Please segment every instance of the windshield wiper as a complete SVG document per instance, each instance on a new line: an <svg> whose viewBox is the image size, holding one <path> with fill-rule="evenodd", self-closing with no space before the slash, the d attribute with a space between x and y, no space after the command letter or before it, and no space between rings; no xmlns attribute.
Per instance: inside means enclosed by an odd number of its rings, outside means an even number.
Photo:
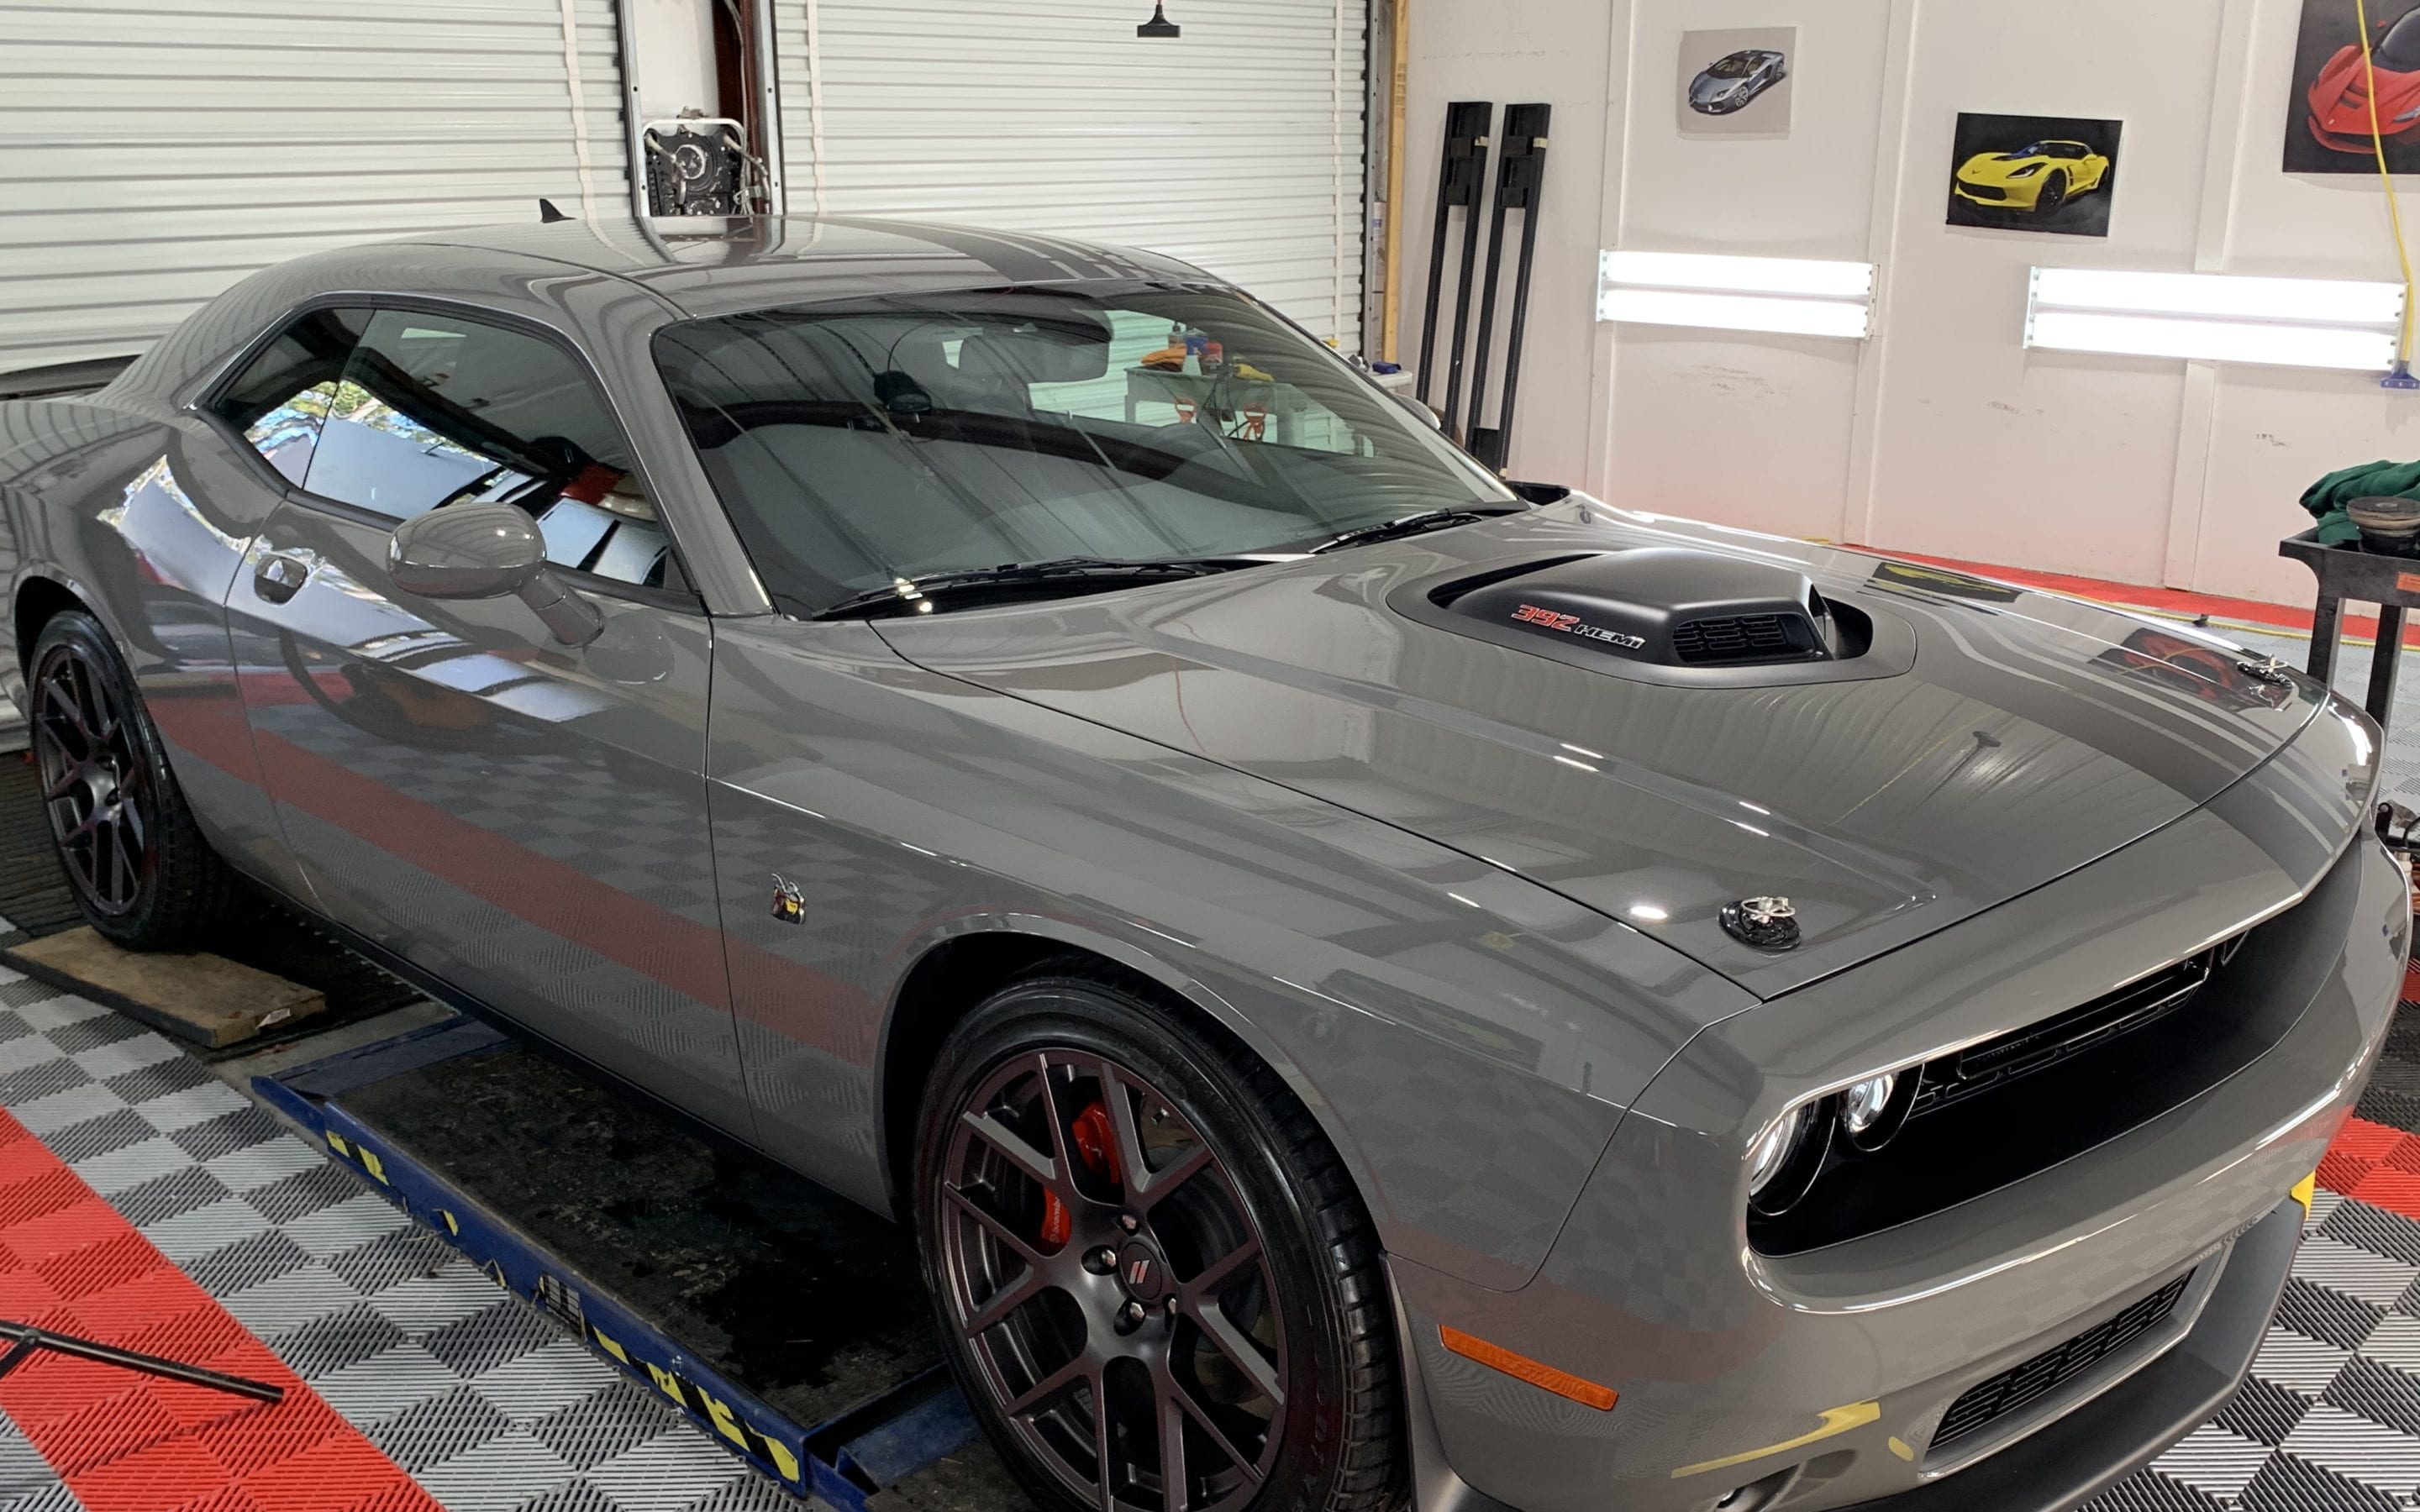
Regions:
<svg viewBox="0 0 2420 1512"><path fill-rule="evenodd" d="M1089 557L1073 557L1042 562L938 572L903 579L852 595L815 613L814 619L824 620L918 612L935 595L957 589L1036 584L1063 579L1095 583L1105 580L1144 582L1203 576L1258 563L1257 559L1186 558L1127 561Z"/></svg>
<svg viewBox="0 0 2420 1512"><path fill-rule="evenodd" d="M1522 512L1528 505L1503 508L1441 508L1406 516L1347 531L1308 549L1313 554L1319 554L1365 544L1430 531Z"/></svg>

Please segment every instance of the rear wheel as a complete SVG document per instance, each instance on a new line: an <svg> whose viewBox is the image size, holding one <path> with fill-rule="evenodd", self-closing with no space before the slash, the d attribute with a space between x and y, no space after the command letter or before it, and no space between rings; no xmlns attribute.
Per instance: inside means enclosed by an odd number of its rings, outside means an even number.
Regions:
<svg viewBox="0 0 2420 1512"><path fill-rule="evenodd" d="M31 742L54 839L81 909L95 930L119 946L137 949L192 949L222 916L234 884L233 875L202 838L130 674L103 628L86 612L67 609L45 623L29 657L28 703Z"/></svg>
<svg viewBox="0 0 2420 1512"><path fill-rule="evenodd" d="M1371 1223L1335 1155L1308 1115L1266 1067L1189 1027L1172 1007L1080 967L1012 985L975 1011L946 1044L921 1118L915 1192L920 1242L951 1365L1003 1457L1043 1506L1100 1512L1377 1512L1400 1489L1400 1407L1391 1321Z"/></svg>

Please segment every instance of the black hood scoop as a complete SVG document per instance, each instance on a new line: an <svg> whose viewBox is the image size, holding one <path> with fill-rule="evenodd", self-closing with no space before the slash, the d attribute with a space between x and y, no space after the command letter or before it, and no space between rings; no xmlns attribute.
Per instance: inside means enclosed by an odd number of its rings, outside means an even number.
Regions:
<svg viewBox="0 0 2420 1512"><path fill-rule="evenodd" d="M1683 686L1764 687L1898 675L1914 664L1914 637L1906 623L1887 609L1822 594L1797 567L1753 557L1686 548L1646 548L1502 563L1408 585L1389 597L1396 609L1432 625L1575 665L1643 681Z"/></svg>

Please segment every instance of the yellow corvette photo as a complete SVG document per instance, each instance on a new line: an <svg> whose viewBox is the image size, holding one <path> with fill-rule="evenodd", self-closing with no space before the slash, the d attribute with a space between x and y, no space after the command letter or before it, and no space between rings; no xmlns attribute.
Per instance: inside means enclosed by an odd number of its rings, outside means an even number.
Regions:
<svg viewBox="0 0 2420 1512"><path fill-rule="evenodd" d="M1986 152L1972 156L1958 169L1952 189L1961 198L1992 208L2042 213L2054 210L2071 198L2102 188L2114 162L2111 158L2075 141L2039 141L2009 152Z"/></svg>

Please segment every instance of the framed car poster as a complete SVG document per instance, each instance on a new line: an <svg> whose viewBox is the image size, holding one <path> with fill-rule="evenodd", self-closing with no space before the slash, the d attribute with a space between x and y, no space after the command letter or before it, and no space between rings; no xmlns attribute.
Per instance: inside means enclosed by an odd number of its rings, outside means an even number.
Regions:
<svg viewBox="0 0 2420 1512"><path fill-rule="evenodd" d="M2289 92L2282 165L2288 173L2377 175L2379 147L2382 146L2389 171L2420 174L2420 4L2412 0L2369 0L2370 48L2365 59L2355 0L2304 0ZM2373 136L2370 79L2376 82L2376 132Z"/></svg>
<svg viewBox="0 0 2420 1512"><path fill-rule="evenodd" d="M2108 237L2123 122L2099 119L1962 113L1953 144L1947 219L1951 225L2087 237Z"/></svg>
<svg viewBox="0 0 2420 1512"><path fill-rule="evenodd" d="M1797 63L1797 32L1791 26L1688 32L1682 39L1679 72L1679 130L1683 136L1776 137L1788 135L1792 120L1792 77Z"/></svg>

